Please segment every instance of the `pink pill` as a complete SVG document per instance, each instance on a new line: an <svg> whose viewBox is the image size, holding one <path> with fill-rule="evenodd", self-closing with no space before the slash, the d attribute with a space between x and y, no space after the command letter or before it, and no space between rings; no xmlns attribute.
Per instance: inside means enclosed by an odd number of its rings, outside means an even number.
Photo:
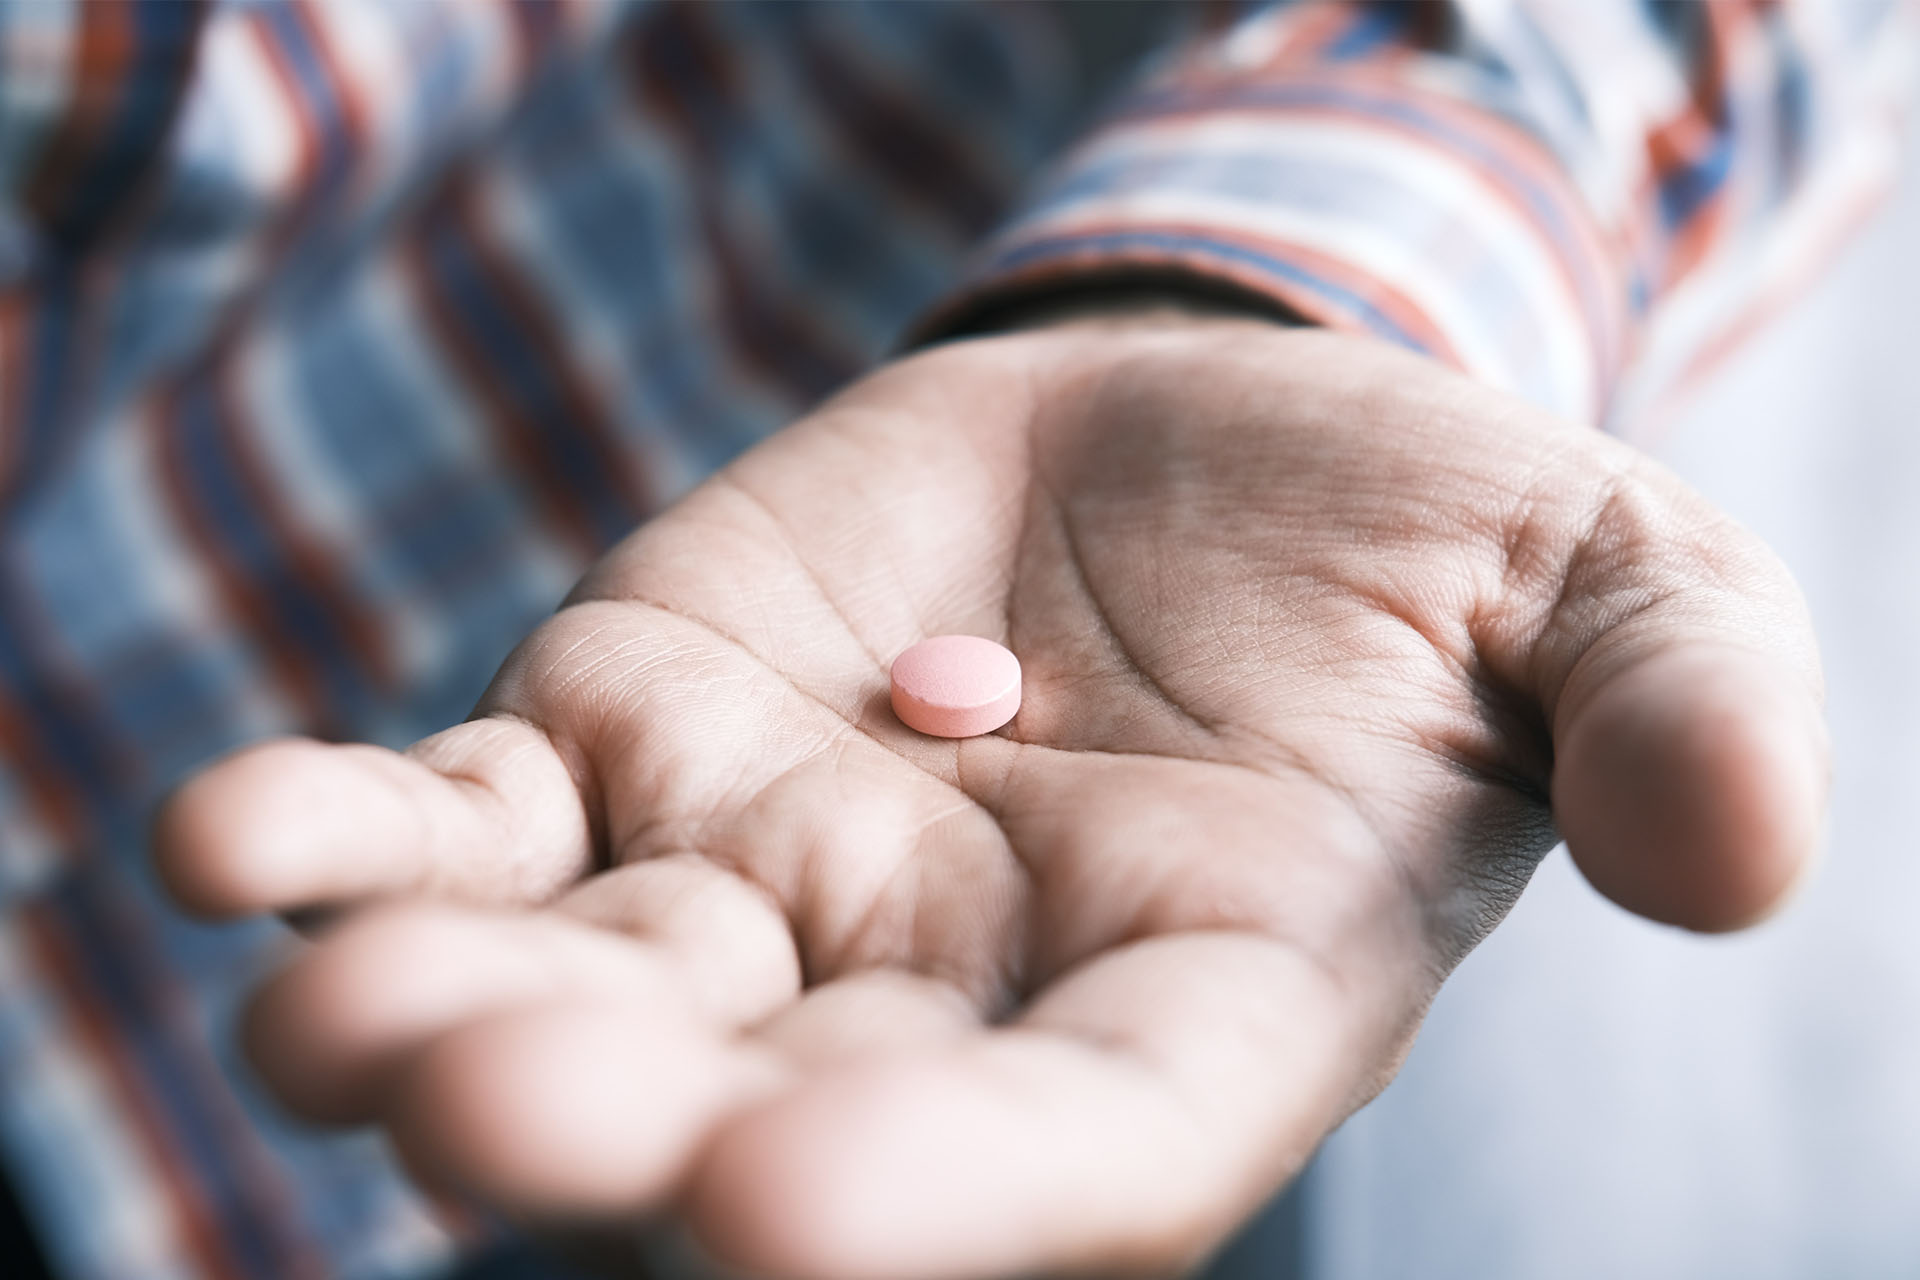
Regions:
<svg viewBox="0 0 1920 1280"><path fill-rule="evenodd" d="M1010 721L1019 709L1021 698L1021 667L1013 652L990 640L968 635L944 635L921 641L900 654L891 666L891 702L897 717L908 726L927 735L951 738L969 737L989 733Z"/></svg>

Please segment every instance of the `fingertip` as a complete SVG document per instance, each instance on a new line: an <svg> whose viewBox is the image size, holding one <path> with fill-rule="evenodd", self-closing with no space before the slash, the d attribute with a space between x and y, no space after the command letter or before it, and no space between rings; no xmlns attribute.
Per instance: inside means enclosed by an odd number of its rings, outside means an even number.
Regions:
<svg viewBox="0 0 1920 1280"><path fill-rule="evenodd" d="M1217 1237L1208 1213L1219 1205L1193 1147L1165 1148L1165 1137L1195 1135L1143 1102L1150 1091L1136 1065L1115 1063L1052 1036L1019 1034L1006 1042L978 1044L970 1051L892 1056L819 1079L727 1122L712 1139L678 1204L697 1240L728 1267L804 1280L886 1280L905 1275L1182 1274Z"/></svg>
<svg viewBox="0 0 1920 1280"><path fill-rule="evenodd" d="M1815 695L1797 672L1765 654L1718 644L1672 649L1647 658L1608 680L1572 718L1557 749L1552 792L1555 818L1577 865L1593 886L1619 905L1653 920L1704 932L1732 931L1757 923L1786 903L1815 860L1828 783L1827 740Z"/></svg>
<svg viewBox="0 0 1920 1280"><path fill-rule="evenodd" d="M692 1238L725 1265L750 1272L778 1273L799 1280L862 1280L872 1274L873 1236L899 1227L893 1203L900 1192L940 1200L940 1188L891 1167L871 1186L864 1177L876 1173L859 1122L887 1110L894 1094L882 1076L877 1087L862 1085L857 1109L822 1105L822 1089L737 1116L717 1133L705 1152L680 1203Z"/></svg>
<svg viewBox="0 0 1920 1280"><path fill-rule="evenodd" d="M517 1215L548 1219L614 1216L643 1198L647 1187L615 1145L607 1142L612 1118L600 1112L598 1068L614 1057L626 1057L625 1046L610 1043L603 1024L583 1011L566 1008L507 1014L451 1031L406 1066L384 1119L406 1166L438 1186L451 1186ZM595 1080L580 1080L581 1069L594 1074Z"/></svg>
<svg viewBox="0 0 1920 1280"><path fill-rule="evenodd" d="M247 746L217 761L190 777L161 802L150 825L153 863L163 888L185 912L207 919L228 919L283 905L285 832L291 819L288 789L306 787L307 766L330 747L308 739L280 738Z"/></svg>

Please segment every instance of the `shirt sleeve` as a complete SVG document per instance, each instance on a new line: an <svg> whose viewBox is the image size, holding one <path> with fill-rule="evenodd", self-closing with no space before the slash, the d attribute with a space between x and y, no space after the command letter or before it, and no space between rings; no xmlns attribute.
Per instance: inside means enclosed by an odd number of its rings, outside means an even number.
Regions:
<svg viewBox="0 0 1920 1280"><path fill-rule="evenodd" d="M984 253L945 318L1094 279L1170 273L1259 296L1319 325L1377 335L1436 356L1477 377L1583 421L1634 420L1711 364L1818 263L1884 192L1896 170L1915 30L1913 8L1900 2L1649 4L1548 0L1459 4L1317 2L1267 7L1174 55L1057 166Z"/></svg>

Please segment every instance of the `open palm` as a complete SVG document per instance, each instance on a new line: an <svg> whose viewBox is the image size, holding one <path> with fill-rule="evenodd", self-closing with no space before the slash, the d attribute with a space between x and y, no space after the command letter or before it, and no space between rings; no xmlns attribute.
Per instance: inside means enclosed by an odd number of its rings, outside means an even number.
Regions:
<svg viewBox="0 0 1920 1280"><path fill-rule="evenodd" d="M288 1104L326 1122L385 1124L414 1168L529 1218L597 1223L678 1219L722 1259L780 1275L899 1280L1054 1270L1171 1271L1195 1261L1297 1169L1328 1130L1388 1080L1440 980L1509 907L1559 830L1594 883L1632 909L1703 929L1744 924L1780 897L1811 849L1824 787L1816 660L1793 584L1760 545L1631 451L1369 341L1237 323L1173 321L1130 327L1080 325L941 348L884 369L738 462L615 549L509 661L473 719L406 752L275 742L218 763L176 796L159 825L161 867L187 904L220 913L364 902L265 991L249 1024L253 1057ZM917 639L955 631L999 639L1023 661L1024 705L999 734L956 742L917 736L887 708L887 664Z"/></svg>

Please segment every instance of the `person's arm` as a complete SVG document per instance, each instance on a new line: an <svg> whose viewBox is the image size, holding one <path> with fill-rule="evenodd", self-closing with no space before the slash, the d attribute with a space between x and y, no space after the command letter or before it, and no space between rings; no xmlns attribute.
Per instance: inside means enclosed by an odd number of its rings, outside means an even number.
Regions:
<svg viewBox="0 0 1920 1280"><path fill-rule="evenodd" d="M1913 7L1904 4L1600 4L1537 1L1507 5L1312 3L1268 7L1168 61L1073 151L981 256L969 286L921 327L924 335L978 330L1035 299L1128 279L1182 294L1239 295L1252 310L1281 309L1327 327L1371 334L1434 356L1487 383L1579 420L1625 422L1710 360L1808 272L1876 199L1894 170L1913 54Z"/></svg>
<svg viewBox="0 0 1920 1280"><path fill-rule="evenodd" d="M507 663L473 719L399 753L298 741L260 745L207 769L166 807L157 832L162 871L181 900L208 914L361 905L263 992L249 1020L249 1050L277 1096L317 1121L382 1124L413 1169L533 1222L615 1228L679 1220L716 1254L770 1276L872 1278L1171 1272L1205 1254L1391 1076L1440 981L1510 906L1558 836L1604 892L1649 917L1706 929L1738 928L1777 906L1810 860L1826 790L1818 657L1792 579L1763 547L1631 448L1373 339L1170 310L1114 327L1086 314L929 350L881 369L740 460L618 546ZM1151 152L1152 124L1121 120L1002 241L948 332L1030 285L1061 298L1120 272L1227 283L1290 314L1372 335L1385 279L1343 295L1289 275L1223 271L1246 228L1221 218L1172 259L1127 260L1129 227L1072 226L1078 190L1116 220L1152 211L1156 186L1101 187L1101 146L1178 168L1188 151ZM1005 731L953 744L914 736L885 710L886 663L912 642L946 631L1002 639L1026 664L1025 702ZM1466 361L1471 329L1442 307L1427 335L1484 382L1532 387L1533 359ZM1589 418L1566 388L1601 384L1569 354L1537 398ZM1446 236L1410 242L1445 268L1481 260ZM1309 178L1227 162L1223 179ZM1502 296L1494 265L1457 281ZM1220 168L1199 125L1196 175Z"/></svg>

